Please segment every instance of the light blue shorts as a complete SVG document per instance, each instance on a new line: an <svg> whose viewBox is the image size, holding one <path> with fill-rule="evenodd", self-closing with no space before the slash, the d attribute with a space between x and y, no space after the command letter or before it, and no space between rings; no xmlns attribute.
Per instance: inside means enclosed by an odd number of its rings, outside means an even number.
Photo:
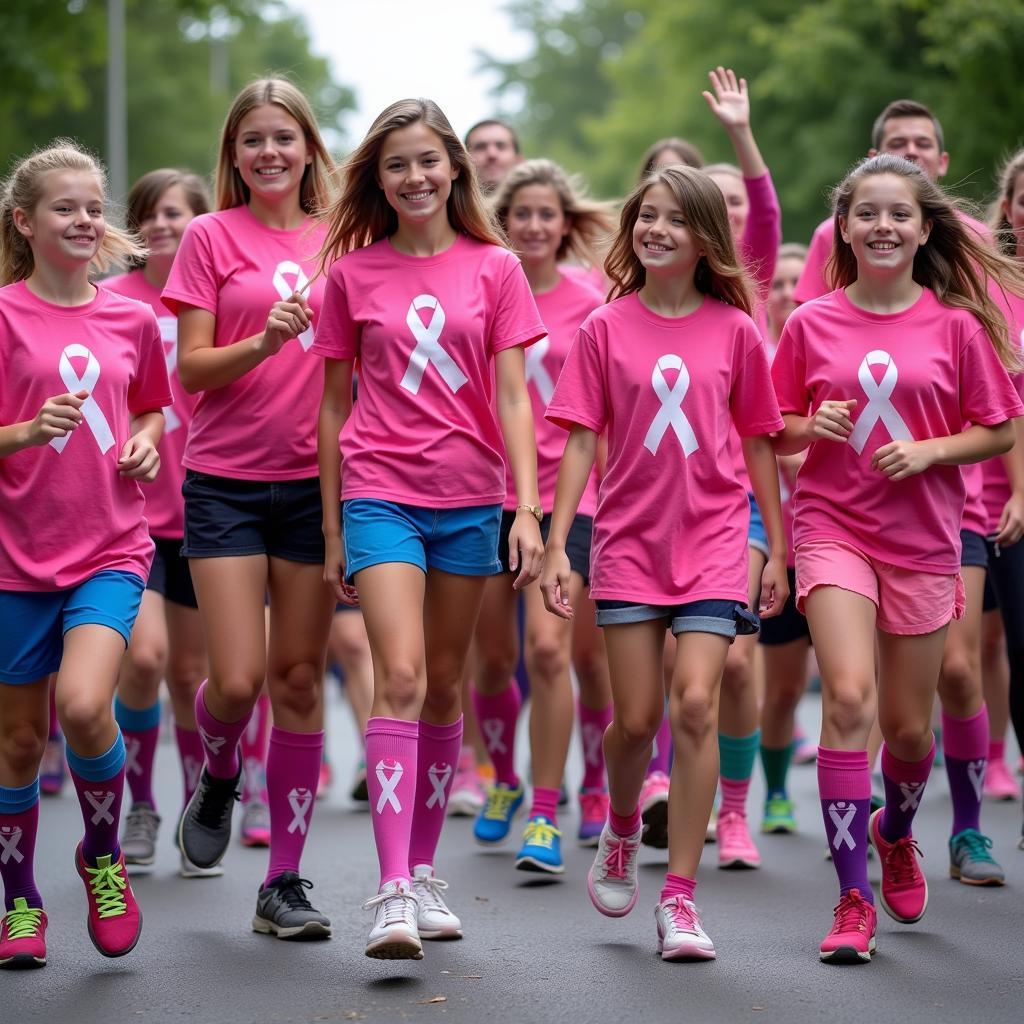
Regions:
<svg viewBox="0 0 1024 1024"><path fill-rule="evenodd" d="M66 590L42 592L0 591L0 683L23 684L33 682L58 670L62 659L64 634L76 626L94 624L106 626L120 633L127 647L146 583L139 576L127 572L107 570L96 574L75 587Z"/></svg>
<svg viewBox="0 0 1024 1024"><path fill-rule="evenodd" d="M498 557L498 542L502 510L500 504L448 509L431 509L373 499L354 499L343 502L342 520L345 555L346 581L350 583L360 570L379 564L400 562L417 565L425 574L430 566L456 575L481 576L498 574L503 570Z"/></svg>
<svg viewBox="0 0 1024 1024"><path fill-rule="evenodd" d="M750 520L748 532L748 546L762 552L766 558L770 555L768 540L762 517L754 495L748 491L748 497L750 508Z"/></svg>

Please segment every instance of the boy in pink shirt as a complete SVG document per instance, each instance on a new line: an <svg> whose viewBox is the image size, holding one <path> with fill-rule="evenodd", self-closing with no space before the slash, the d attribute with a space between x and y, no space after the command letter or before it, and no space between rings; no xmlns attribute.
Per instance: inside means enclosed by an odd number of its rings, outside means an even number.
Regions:
<svg viewBox="0 0 1024 1024"><path fill-rule="evenodd" d="M882 860L882 903L889 914L905 924L917 921L926 910L928 895L910 828L935 754L930 721L949 621L964 614L959 527L966 493L960 466L992 456L1013 443L1009 419L1024 412L999 359L1013 363L1004 320L979 283L975 267L1020 287L1024 277L962 226L950 202L919 167L887 154L862 163L836 190L837 224L842 240L834 252L840 289L800 308L788 319L772 371L786 426L776 445L782 455L810 448L797 477L794 532L798 602L807 615L823 679L823 720L818 769L823 818L841 889L833 927L819 949L822 961L868 963L875 949L875 912L865 870L868 833ZM879 653L878 698L886 804L868 820L870 785L866 740L874 716L876 635ZM963 309L940 304L932 288L956 296ZM961 295L961 279L972 283Z"/></svg>

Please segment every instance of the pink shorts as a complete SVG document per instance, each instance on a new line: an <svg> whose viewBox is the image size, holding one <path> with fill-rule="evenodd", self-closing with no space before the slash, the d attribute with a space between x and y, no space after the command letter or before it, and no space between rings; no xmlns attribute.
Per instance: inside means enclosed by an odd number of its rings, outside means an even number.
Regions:
<svg viewBox="0 0 1024 1024"><path fill-rule="evenodd" d="M797 587L797 607L803 613L806 596L818 586L834 586L866 597L875 604L877 611L876 628L888 633L899 635L921 635L930 633L963 616L965 605L965 593L960 573L950 575L904 569L871 557L850 544L840 540L817 540L799 544L794 552Z"/></svg>

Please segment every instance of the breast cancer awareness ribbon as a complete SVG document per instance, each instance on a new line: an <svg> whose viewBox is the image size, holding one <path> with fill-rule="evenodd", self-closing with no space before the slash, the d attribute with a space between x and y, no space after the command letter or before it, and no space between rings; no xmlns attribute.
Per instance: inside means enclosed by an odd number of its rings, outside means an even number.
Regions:
<svg viewBox="0 0 1024 1024"><path fill-rule="evenodd" d="M699 448L698 441L686 416L680 407L690 385L690 375L682 359L675 354L666 354L659 358L652 373L652 387L662 406L650 426L643 445L652 455L656 454L664 434L671 427L681 445L686 458ZM678 376L674 385L670 389L664 375L664 370L678 370Z"/></svg>
<svg viewBox="0 0 1024 1024"><path fill-rule="evenodd" d="M912 783L900 782L899 787L904 799L900 806L901 813L912 809L916 811L918 809L921 792L923 788L923 783Z"/></svg>
<svg viewBox="0 0 1024 1024"><path fill-rule="evenodd" d="M436 297L426 294L415 297L407 311L407 324L417 343L411 355L400 386L414 395L418 393L427 366L432 363L450 390L455 393L469 380L439 342L446 320L443 308ZM425 308L433 310L429 325L424 326L418 311Z"/></svg>
<svg viewBox="0 0 1024 1024"><path fill-rule="evenodd" d="M545 406L549 404L553 395L554 383L544 363L544 359L550 348L550 340L548 336L544 336L526 350L525 363L525 375L527 384L533 383L541 400Z"/></svg>
<svg viewBox="0 0 1024 1024"><path fill-rule="evenodd" d="M162 341L164 345L166 367L169 379L176 372L177 354L177 318L160 316L158 322ZM182 426L181 421L171 405L163 409L165 420L164 434L168 434Z"/></svg>
<svg viewBox="0 0 1024 1024"><path fill-rule="evenodd" d="M598 766L601 762L601 755L604 732L599 726L592 723L587 723L582 727L581 734L585 763L590 766Z"/></svg>
<svg viewBox="0 0 1024 1024"><path fill-rule="evenodd" d="M429 768L427 774L432 789L432 793L426 802L426 809L431 809L437 805L442 809L446 806L446 786L452 774L452 769L450 765L444 764L440 765L433 763Z"/></svg>
<svg viewBox="0 0 1024 1024"><path fill-rule="evenodd" d="M12 860L17 864L21 864L25 856L17 849L24 831L18 826L4 826L0 831L0 864L6 865Z"/></svg>
<svg viewBox="0 0 1024 1024"><path fill-rule="evenodd" d="M503 739L505 724L502 719L485 719L480 722L481 729L484 734L486 748L489 753L507 754L508 749Z"/></svg>
<svg viewBox="0 0 1024 1024"><path fill-rule="evenodd" d="M398 761L393 765L387 765L382 759L375 767L375 775L382 789L376 805L376 813L381 814L385 807L389 805L397 815L402 811L401 804L395 791L404 773L404 768Z"/></svg>
<svg viewBox="0 0 1024 1024"><path fill-rule="evenodd" d="M874 350L867 353L858 370L858 380L868 401L853 427L849 442L859 455L862 451L874 426L880 419L893 440L913 440L913 435L890 400L898 380L898 370L890 354L882 350ZM876 382L871 372L870 366L886 366L881 382Z"/></svg>
<svg viewBox="0 0 1024 1024"><path fill-rule="evenodd" d="M837 831L832 842L833 848L838 851L844 842L851 851L856 848L856 843L850 832L850 827L857 813L856 804L839 801L829 805L828 811L831 820Z"/></svg>
<svg viewBox="0 0 1024 1024"><path fill-rule="evenodd" d="M94 826L102 823L113 824L114 820L113 815L109 812L115 797L114 791L84 791L85 798L95 812L91 818L91 822Z"/></svg>
<svg viewBox="0 0 1024 1024"><path fill-rule="evenodd" d="M977 798L979 802L982 800L984 783L986 773L987 763L985 759L968 762L968 775Z"/></svg>
<svg viewBox="0 0 1024 1024"><path fill-rule="evenodd" d="M301 294L309 286L309 281L301 267L293 261L282 261L277 265L273 278L274 287L283 301L287 301L296 292ZM312 325L299 335L298 339L304 351L308 351L313 344L314 336L314 330ZM294 284L290 285L285 278L286 274L295 276Z"/></svg>
<svg viewBox="0 0 1024 1024"><path fill-rule="evenodd" d="M189 792L193 792L197 788L204 763L202 759L197 759L191 755L187 755L183 758L182 765L183 771L189 788Z"/></svg>
<svg viewBox="0 0 1024 1024"><path fill-rule="evenodd" d="M125 773L142 776L143 770L138 760L142 745L141 740L136 737L125 737L125 750L126 754Z"/></svg>
<svg viewBox="0 0 1024 1024"><path fill-rule="evenodd" d="M297 830L300 835L305 836L307 832L307 815L313 801L313 795L309 789L300 787L291 789L288 795L289 804L293 813L293 817L287 829L288 834L294 834Z"/></svg>
<svg viewBox="0 0 1024 1024"><path fill-rule="evenodd" d="M59 361L59 373L63 382L69 393L75 393L81 390L90 392L89 396L83 403L80 409L86 425L90 428L102 453L105 454L114 444L114 438L107 421L103 413L92 394L101 372L100 363L88 348L80 344L73 344L64 348ZM49 443L58 453L62 452L74 432L70 432L63 437L53 437ZM74 357L87 359L85 372L79 377L69 361Z"/></svg>
<svg viewBox="0 0 1024 1024"><path fill-rule="evenodd" d="M219 737L211 735L201 726L198 726L198 730L205 746L211 755L215 756L219 754L226 741L226 737L221 736Z"/></svg>

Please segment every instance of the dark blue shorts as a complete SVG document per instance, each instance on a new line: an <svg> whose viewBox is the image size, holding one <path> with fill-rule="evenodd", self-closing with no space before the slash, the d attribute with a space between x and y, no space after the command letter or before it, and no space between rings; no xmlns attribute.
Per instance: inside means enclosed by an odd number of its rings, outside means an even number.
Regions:
<svg viewBox="0 0 1024 1024"><path fill-rule="evenodd" d="M810 633L806 617L797 609L796 600L797 589L794 567L787 567L790 593L780 615L762 620L760 626L759 643L768 646L783 645L798 640L810 643Z"/></svg>
<svg viewBox="0 0 1024 1024"><path fill-rule="evenodd" d="M962 547L961 567L979 567L987 570L989 562L985 537L971 530L961 529L960 535Z"/></svg>
<svg viewBox="0 0 1024 1024"><path fill-rule="evenodd" d="M566 543L566 553L569 559L571 571L580 575L585 586L590 587L590 559L593 529L593 518L585 515L577 515L571 524ZM499 539L499 551L498 555L503 571L508 571L509 553L508 536L516 517L515 511L504 510L502 516ZM548 539L551 519L550 514L546 514L540 523L541 536L546 545Z"/></svg>
<svg viewBox="0 0 1024 1024"><path fill-rule="evenodd" d="M182 542L180 539L154 538L155 553L146 589L160 594L168 601L194 609L199 608L192 581L187 559L181 555Z"/></svg>
<svg viewBox="0 0 1024 1024"><path fill-rule="evenodd" d="M618 600L600 600L596 601L598 626L629 624L662 619L675 636L685 632L704 632L724 636L733 641L737 635L748 635L758 632L759 618L739 602L720 599L706 599L669 606L658 606Z"/></svg>

